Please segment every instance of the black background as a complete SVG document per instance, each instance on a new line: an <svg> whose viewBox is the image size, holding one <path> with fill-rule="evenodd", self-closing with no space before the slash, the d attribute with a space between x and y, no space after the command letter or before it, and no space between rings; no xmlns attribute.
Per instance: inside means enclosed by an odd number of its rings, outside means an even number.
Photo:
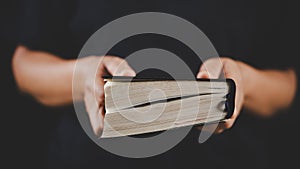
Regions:
<svg viewBox="0 0 300 169"><path fill-rule="evenodd" d="M49 144L54 136L65 138L65 134L73 138L84 137L83 142L87 145L84 154L95 151L96 146L86 138L85 134L80 130L79 134L75 131L67 134L63 132L74 130L74 126L69 129L68 120L61 120L61 116L70 116L59 113L72 110L71 107L52 109L47 108L37 103L30 97L19 92L13 78L11 67L11 59L16 45L25 39L23 35L34 31L24 23L24 18L31 18L36 16L24 17L24 8L34 10L35 1L13 1L2 2L0 9L1 27L0 25L1 91L2 95L1 100L2 128L3 132L1 138L3 148L4 162L13 168L18 166L36 168L42 168L48 165L47 159L49 155L49 149L55 149L55 144ZM254 116L244 111L239 118L233 128L220 135L215 136L201 146L195 147L198 132L193 129L189 137L169 152L170 157L174 154L182 154L183 156L171 158L171 163L176 161L176 167L180 168L186 166L192 165L196 167L213 162L215 167L242 168L254 167L259 168L281 168L298 164L299 140L299 124L298 99L291 108L269 119L262 119ZM299 34L297 6L291 1L243 1L220 2L216 10L229 13L223 16L213 13L209 17L216 18L220 17L224 22L213 25L217 27L225 22L229 18L243 18L240 15L250 12L251 7L258 6L257 11L252 11L251 16L257 14L254 21L250 22L266 26L260 26L245 32L247 26L243 25L240 32L232 32L236 36L241 38L228 40L233 44L225 45L229 42L223 39L236 38L230 36L232 25L226 29L220 28L213 30L202 28L213 43L221 55L231 56L244 61L260 68L284 68L289 65L297 69L299 63L298 40ZM129 50L123 50L121 44L113 49L111 53L121 53L125 56L135 50L151 46L151 44L144 44ZM147 160L133 160L117 158L118 162L141 165L148 164ZM71 147L55 153L63 153L67 156L72 153L80 153L79 151L69 152L70 149L76 149L76 145L69 145L63 144L59 146ZM90 30L83 31L79 40L84 40L97 28L92 25ZM172 45L157 44L154 46L169 49L181 44L169 42ZM81 157L74 155L74 160L68 159L66 163L74 162L74 165L64 165L68 168L75 165ZM166 154L151 159L156 162L164 161ZM107 21L131 11L126 11L106 18ZM72 31L79 32L86 28L74 26ZM66 53L62 50L58 50L50 47L49 52ZM275 28L276 24L283 30L279 35ZM186 62L198 65L200 61L188 60ZM280 7L283 7L284 16L278 15ZM58 3L54 1L40 4L48 5ZM239 11L245 6L249 6L248 11ZM73 45L79 48L79 44L85 43L80 41ZM82 18L78 17L73 23L80 22ZM56 129L58 123L64 130ZM249 40L255 46L247 46ZM256 35L263 38L255 39L252 35ZM125 43L130 44L132 39L128 39ZM138 8L138 11L144 11L148 9ZM171 9L165 12L176 13ZM178 51L178 55L183 55L182 51ZM153 40L158 37L154 36L149 38ZM74 4L67 1L63 4ZM179 12L184 16L186 11ZM104 158L112 155L104 154ZM140 37L134 37L137 42ZM89 7L82 6L82 10ZM118 2L112 0L112 4ZM198 70L194 67L194 73ZM57 163L51 166L59 166ZM19 41L18 37L24 38ZM81 130L78 125L76 129ZM166 38L164 42L170 40ZM98 160L95 158L90 161Z"/></svg>

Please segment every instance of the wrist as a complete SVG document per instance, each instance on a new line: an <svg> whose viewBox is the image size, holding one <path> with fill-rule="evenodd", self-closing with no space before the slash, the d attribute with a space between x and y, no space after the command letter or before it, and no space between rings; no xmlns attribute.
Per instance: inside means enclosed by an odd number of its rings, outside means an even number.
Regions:
<svg viewBox="0 0 300 169"><path fill-rule="evenodd" d="M83 59L79 59L69 60L68 63L70 69L72 74L72 90L73 100L77 100L79 101L83 100L85 83L86 83L86 71L85 64L83 60L84 58Z"/></svg>
<svg viewBox="0 0 300 169"><path fill-rule="evenodd" d="M87 89L88 88L89 88L91 84L93 84L95 79L95 75L97 74L98 67L100 62L101 62L102 57L94 56L90 56L86 57L75 60L73 61L75 62L73 72L73 94L77 99L81 100L84 98L84 94Z"/></svg>
<svg viewBox="0 0 300 169"><path fill-rule="evenodd" d="M237 63L239 67L240 71L240 75L243 83L243 88L245 103L247 100L247 99L251 97L251 94L254 90L255 92L256 85L255 81L259 75L259 70L256 69L248 65L243 62L237 61Z"/></svg>

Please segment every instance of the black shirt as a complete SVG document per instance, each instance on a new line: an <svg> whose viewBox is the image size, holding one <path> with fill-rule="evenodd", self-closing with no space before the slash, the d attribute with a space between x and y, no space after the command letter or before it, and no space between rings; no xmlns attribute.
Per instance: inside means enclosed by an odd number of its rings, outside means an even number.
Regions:
<svg viewBox="0 0 300 169"><path fill-rule="evenodd" d="M204 32L214 45L220 56L226 56L243 61L258 68L286 69L292 67L297 68L296 56L297 52L295 43L298 36L296 26L294 22L297 17L292 4L278 0L272 1L248 1L244 0L222 1L211 0L207 1L196 0L186 1L169 0L159 1L130 0L124 1L114 0L86 1L82 0L72 1L43 1L32 0L20 2L17 36L13 38L16 44L22 44L34 50L46 51L67 59L76 59L83 45L92 34L107 23L122 16L139 12L160 12L169 13L184 18L197 26ZM283 165L287 162L295 162L291 156L285 157L285 153L293 152L293 146L283 148L280 142L289 143L297 142L283 139L294 135L286 133L286 129L293 129L298 116L291 109L288 114L276 116L270 120L263 120L242 112L233 128L220 135L213 136L205 143L200 145L196 142L199 131L193 129L186 139L170 151L158 156L145 159L129 159L113 155L103 150L93 143L83 131L72 108L64 108L60 110L50 110L59 112L53 116L46 145L47 149L46 165L56 168L95 168L104 167L116 168L159 167L181 168L185 166L193 166L197 167L206 166L212 168L233 166L263 168ZM148 34L135 36L124 40L111 49L108 53L124 57L140 49L152 47L165 49L173 52L182 58L191 68L195 75L202 63L187 46L173 39L158 35ZM276 135L282 131L281 137Z"/></svg>

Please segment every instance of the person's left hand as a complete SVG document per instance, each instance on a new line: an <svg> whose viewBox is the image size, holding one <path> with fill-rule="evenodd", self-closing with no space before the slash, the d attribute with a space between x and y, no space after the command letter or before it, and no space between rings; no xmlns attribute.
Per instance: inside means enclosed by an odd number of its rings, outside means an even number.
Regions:
<svg viewBox="0 0 300 169"><path fill-rule="evenodd" d="M245 87L244 78L242 75L242 68L244 65L244 63L233 60L229 58L223 58L225 57L222 58L214 58L206 60L200 68L198 75L197 73L197 78L203 78L218 79L218 78L223 75L225 79L226 78L230 78L230 79L234 80L235 84L236 84L236 88L235 107L234 112L231 118L227 119L223 122L220 123L214 132L216 133L220 133L224 131L226 129L228 129L232 127L240 112L242 108L244 100L245 92ZM207 126L204 128L207 130L213 130L215 127L211 125L211 127ZM199 127L199 129L204 129L203 127Z"/></svg>

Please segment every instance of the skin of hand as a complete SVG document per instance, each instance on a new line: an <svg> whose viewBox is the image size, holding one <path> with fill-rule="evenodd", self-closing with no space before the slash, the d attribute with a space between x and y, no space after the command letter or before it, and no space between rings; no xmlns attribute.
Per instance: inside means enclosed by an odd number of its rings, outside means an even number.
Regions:
<svg viewBox="0 0 300 169"><path fill-rule="evenodd" d="M232 117L219 124L217 128L214 132L216 133L220 133L227 129L231 128L236 120L240 112L243 107L258 115L263 117L267 117L273 115L277 111L281 109L287 108L292 102L296 92L297 81L295 71L291 69L285 70L259 70L252 67L242 62L233 60L233 59L222 57L220 58L214 58L206 60L200 68L197 78L208 78L215 79L220 78L220 75L234 80L236 85L235 109ZM200 130L203 127L199 127ZM209 127L205 128L209 130ZM214 128L213 126L210 128Z"/></svg>
<svg viewBox="0 0 300 169"><path fill-rule="evenodd" d="M203 64L200 68L198 75L197 73L197 78L203 78L218 79L222 73L222 69L223 71L223 76L226 78L230 78L234 80L236 85L236 89L235 108L234 113L230 119L226 119L224 122L220 123L215 131L215 133L221 133L225 129L231 128L233 125L242 108L243 103L244 99L244 93L245 89L244 82L242 79L242 77L239 65L234 61L228 58L222 58L220 59L216 58L212 58L214 59L210 59L203 63ZM201 129L201 127L198 128Z"/></svg>
<svg viewBox="0 0 300 169"><path fill-rule="evenodd" d="M103 75L124 76L135 76L135 73L125 60L114 56L89 56L78 59L66 60L47 52L32 50L20 45L16 49L12 61L12 68L16 82L20 90L25 93L30 95L40 103L46 106L53 107L62 106L72 104L73 101L84 101L87 112L94 132L97 136L101 135L103 126L104 108L104 93L103 88L104 84Z"/></svg>
<svg viewBox="0 0 300 169"><path fill-rule="evenodd" d="M104 95L103 88L104 82L101 76L109 74L116 76L135 76L135 72L130 67L123 59L112 56L91 56L82 58L75 60L66 60L47 52L31 50L21 45L17 47L12 60L12 67L15 79L18 86L21 91L30 95L43 105L53 107L70 104L74 101L84 101L89 115L94 133L100 135L103 127L104 105ZM246 108L261 116L269 116L280 109L287 108L293 101L296 92L297 80L295 71L291 69L285 70L258 70L242 62L233 60L229 58L222 58L218 59L210 59L204 62L199 71L197 78L219 78L221 70L226 78L230 78L234 80L236 84L236 91L235 110L233 116L224 123L220 124L216 132L220 132L231 127L238 116L242 107Z"/></svg>
<svg viewBox="0 0 300 169"><path fill-rule="evenodd" d="M134 76L136 75L134 71L128 64L125 60L118 57L112 56L104 56L100 57L96 56L90 56L78 60L77 65L76 63L76 68L78 68L78 74L79 78L75 77L73 83L79 83L82 88L78 90L81 91L82 95L85 105L91 124L93 130L96 135L100 136L102 132L104 122L103 121L105 112L104 111L104 79L101 77L109 74L115 76ZM76 79L80 79L80 81L76 81Z"/></svg>

